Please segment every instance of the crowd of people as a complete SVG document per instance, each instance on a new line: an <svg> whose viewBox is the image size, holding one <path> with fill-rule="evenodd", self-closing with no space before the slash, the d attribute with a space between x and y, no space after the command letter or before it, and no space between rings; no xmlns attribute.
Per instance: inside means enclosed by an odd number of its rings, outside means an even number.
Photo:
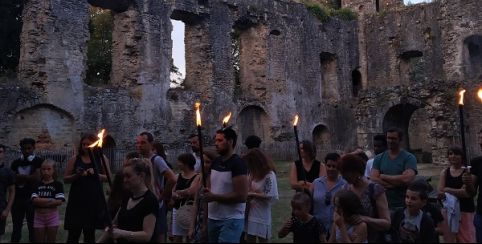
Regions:
<svg viewBox="0 0 482 244"><path fill-rule="evenodd" d="M49 159L44 160L35 155L35 140L27 138L20 140L21 156L8 166L5 160L6 147L0 144L0 241L5 232L6 219L11 213L12 225L11 242L20 242L24 219L26 219L30 242L56 242L61 220L59 206L66 204L63 228L68 232L66 242L78 243L82 234L84 242L171 242L267 243L273 238L272 206L279 199L277 173L274 162L260 147L261 139L254 135L247 138L244 143L248 149L240 155L236 154L237 133L228 126L217 131L214 138L215 149L206 148L201 155L199 139L195 134L188 137L192 151L177 155L177 175L167 160L162 143L156 142L150 132L141 132L136 139L136 151L127 154L120 172L114 172L112 183L108 157L99 154L102 160L97 160L88 147L98 139L92 135L85 135L81 138L76 155L68 160L62 180L57 179L56 162ZM291 215L276 232L280 239L292 233L294 243L342 242L349 243L386 242L390 243L447 242L473 243L482 241L482 195L478 186L482 183L482 156L470 160L470 167L462 149L456 146L449 148L447 154L450 165L442 170L435 190L426 179L417 177L417 158L402 147L403 133L397 128L391 128L383 135L376 135L373 139L374 158L359 149L343 153L327 153L322 163L316 159L316 148L310 140L302 141L299 146L301 158L290 165L289 182L294 192L291 201ZM70 184L68 199L64 195L64 184ZM482 150L482 129L477 137ZM108 182L111 186L104 192L104 182ZM96 240L96 230L104 230ZM477 204L473 201L478 192Z"/></svg>

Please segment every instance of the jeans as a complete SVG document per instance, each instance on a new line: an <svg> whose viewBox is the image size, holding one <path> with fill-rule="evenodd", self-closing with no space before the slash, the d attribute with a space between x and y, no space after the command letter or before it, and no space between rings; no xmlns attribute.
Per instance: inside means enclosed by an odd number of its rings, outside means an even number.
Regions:
<svg viewBox="0 0 482 244"><path fill-rule="evenodd" d="M239 243L242 232L244 228L244 219L238 219L218 220L208 219L208 237L210 243Z"/></svg>
<svg viewBox="0 0 482 244"><path fill-rule="evenodd" d="M34 241L34 229L33 227L34 211L33 207L29 198L26 199L21 197L16 197L12 206L11 212L13 229L12 228L11 243L18 243L21 239L23 223L24 218L26 217L29 236L29 240L32 244Z"/></svg>
<svg viewBox="0 0 482 244"><path fill-rule="evenodd" d="M474 218L474 222L473 222L475 227L476 233L476 239L477 243L482 243L482 215L480 214L475 214Z"/></svg>

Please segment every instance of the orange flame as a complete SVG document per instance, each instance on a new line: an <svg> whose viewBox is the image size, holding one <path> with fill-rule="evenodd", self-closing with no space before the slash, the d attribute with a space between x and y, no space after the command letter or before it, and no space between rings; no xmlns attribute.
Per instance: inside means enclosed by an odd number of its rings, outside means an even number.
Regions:
<svg viewBox="0 0 482 244"><path fill-rule="evenodd" d="M224 118L222 122L223 122L223 125L227 124L229 121L231 117L232 113L230 111L229 114L226 116Z"/></svg>
<svg viewBox="0 0 482 244"><path fill-rule="evenodd" d="M196 102L195 104L196 116L196 124L197 126L201 126L201 119L200 108L201 104L200 102Z"/></svg>
<svg viewBox="0 0 482 244"><path fill-rule="evenodd" d="M297 126L299 118L299 117L296 113L294 120L293 126Z"/></svg>
<svg viewBox="0 0 482 244"><path fill-rule="evenodd" d="M477 94L480 101L481 103L482 101L482 88L479 89Z"/></svg>
<svg viewBox="0 0 482 244"><path fill-rule="evenodd" d="M460 105L464 105L464 93L467 91L464 89L460 91L459 94L460 98L459 96L459 100L458 104Z"/></svg>
<svg viewBox="0 0 482 244"><path fill-rule="evenodd" d="M99 139L92 144L88 146L90 148L97 147L95 146L102 147L104 136L105 138L105 129L103 129L97 134L99 135L97 135Z"/></svg>

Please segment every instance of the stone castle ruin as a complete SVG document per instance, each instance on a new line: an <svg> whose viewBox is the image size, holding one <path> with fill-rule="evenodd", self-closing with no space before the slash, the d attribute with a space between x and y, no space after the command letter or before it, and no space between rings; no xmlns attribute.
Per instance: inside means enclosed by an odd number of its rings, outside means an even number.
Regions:
<svg viewBox="0 0 482 244"><path fill-rule="evenodd" d="M256 134L263 139L262 147L276 159L292 159L296 157L292 122L295 114L300 114L299 139L313 140L317 146L319 160L327 152L360 146L371 150L372 137L392 126L398 126L406 132L405 147L413 151L421 162L446 163L446 148L460 142L456 93L462 86L467 90L465 103L468 155L480 154L475 134L482 128L482 104L476 100L475 92L481 86L482 64L482 0L436 0L432 3L406 6L399 0L352 0L328 1L337 8L346 8L357 14L357 20L346 20L335 16L320 20L303 3L287 0L27 0L23 5L18 64L14 77L0 80L0 142L16 149L22 137L35 137L44 149L76 148L81 133L107 128L111 147L134 149L135 136L145 130L153 132L156 138L167 144L171 157L186 149L188 135L195 132L194 101L202 101L203 131L208 142L221 125L221 120L230 111L234 113L230 123L239 133L239 148L247 135ZM111 10L113 17L111 74L107 84L93 85L85 83L89 29L89 9L93 6ZM172 52L171 18L185 23L186 77L182 87L170 88L170 72Z"/></svg>

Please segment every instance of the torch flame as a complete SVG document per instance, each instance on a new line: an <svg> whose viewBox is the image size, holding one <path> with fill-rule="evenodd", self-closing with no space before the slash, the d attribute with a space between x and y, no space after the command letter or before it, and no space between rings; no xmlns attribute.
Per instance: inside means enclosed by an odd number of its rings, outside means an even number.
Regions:
<svg viewBox="0 0 482 244"><path fill-rule="evenodd" d="M477 94L479 99L480 99L480 102L482 102L482 88L479 89Z"/></svg>
<svg viewBox="0 0 482 244"><path fill-rule="evenodd" d="M224 118L222 122L224 123L222 124L227 124L229 121L231 117L232 113L230 111L229 114L226 116Z"/></svg>
<svg viewBox="0 0 482 244"><path fill-rule="evenodd" d="M293 126L297 126L299 118L298 114L297 116L296 114L295 117L294 121Z"/></svg>
<svg viewBox="0 0 482 244"><path fill-rule="evenodd" d="M103 129L97 134L99 135L97 135L99 139L92 144L88 146L90 148L97 147L95 146L102 147L104 135L105 133L105 129Z"/></svg>
<svg viewBox="0 0 482 244"><path fill-rule="evenodd" d="M195 104L196 116L196 124L197 126L201 126L201 119L200 108L201 104L200 102L196 102Z"/></svg>
<svg viewBox="0 0 482 244"><path fill-rule="evenodd" d="M459 94L460 98L459 96L459 100L458 104L460 105L464 105L464 93L467 91L464 89L460 91Z"/></svg>

